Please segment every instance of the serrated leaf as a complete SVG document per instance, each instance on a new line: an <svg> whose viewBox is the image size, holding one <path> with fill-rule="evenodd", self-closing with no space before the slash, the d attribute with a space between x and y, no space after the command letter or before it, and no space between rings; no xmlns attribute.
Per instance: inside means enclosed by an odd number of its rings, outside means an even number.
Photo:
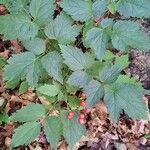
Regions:
<svg viewBox="0 0 150 150"><path fill-rule="evenodd" d="M109 0L96 0L93 4L93 13L95 17L104 15L104 13L109 9L107 7L109 3Z"/></svg>
<svg viewBox="0 0 150 150"><path fill-rule="evenodd" d="M90 80L90 78L86 72L82 71L78 70L80 71L76 71L71 74L67 82L69 85L74 86L81 88L85 87L87 85Z"/></svg>
<svg viewBox="0 0 150 150"><path fill-rule="evenodd" d="M114 65L112 66L105 66L99 73L99 78L101 82L108 83L114 82L118 77L120 73L122 70L122 66Z"/></svg>
<svg viewBox="0 0 150 150"><path fill-rule="evenodd" d="M21 145L25 145L29 144L35 140L39 134L40 132L40 124L37 122L28 122L30 123L26 123L16 129L15 128L15 133L12 138L11 148L12 146L12 148L17 147Z"/></svg>
<svg viewBox="0 0 150 150"><path fill-rule="evenodd" d="M40 55L40 54L44 53L45 49L46 51L46 46L44 40L39 38L36 38L28 41L24 41L23 44L26 49L26 50L30 51L36 55Z"/></svg>
<svg viewBox="0 0 150 150"><path fill-rule="evenodd" d="M130 63L129 60L129 55L124 55L116 57L115 62L116 65L120 68L124 69L128 67Z"/></svg>
<svg viewBox="0 0 150 150"><path fill-rule="evenodd" d="M23 53L14 55L7 61L8 63L8 65L6 65L4 75L4 81L6 81L6 86L13 89L18 85L20 80L22 76L25 76L29 85L33 87L35 87L37 84L39 77L40 73L40 69L39 65L38 58L36 58L34 54L30 52L27 52Z"/></svg>
<svg viewBox="0 0 150 150"><path fill-rule="evenodd" d="M109 40L108 36L103 29L97 28L96 27L91 29L87 32L85 40L86 42L87 40L87 44L88 42L90 46L94 51L98 59L102 59L104 57L106 49L108 45L108 40Z"/></svg>
<svg viewBox="0 0 150 150"><path fill-rule="evenodd" d="M28 83L25 81L23 82L22 82L19 88L19 95L21 95L25 93L25 91L26 93L29 87Z"/></svg>
<svg viewBox="0 0 150 150"><path fill-rule="evenodd" d="M61 118L63 125L63 134L69 145L70 149L73 149L74 146L85 133L86 131L85 126L82 125L77 122L77 115L75 115L71 121L69 120L67 120L66 115L67 117L67 112L61 112Z"/></svg>
<svg viewBox="0 0 150 150"><path fill-rule="evenodd" d="M150 18L150 10L149 12L150 5L150 1L148 0L119 0L118 5L118 9L117 9L120 14L126 17L135 17L142 18L142 17L146 18Z"/></svg>
<svg viewBox="0 0 150 150"><path fill-rule="evenodd" d="M13 114L10 118L10 121L17 122L26 122L35 121L46 115L46 111L44 107L40 104L39 104L32 103L22 108L16 112L14 113Z"/></svg>
<svg viewBox="0 0 150 150"><path fill-rule="evenodd" d="M71 109L71 110L75 110L78 109L81 101L78 97L74 96L69 96L67 97L68 99L67 100L68 104Z"/></svg>
<svg viewBox="0 0 150 150"><path fill-rule="evenodd" d="M3 113L1 113L0 116L0 124L4 122L5 123L9 121L9 116L7 114Z"/></svg>
<svg viewBox="0 0 150 150"><path fill-rule="evenodd" d="M27 5L29 4L30 0L14 0L16 1L12 0L0 0L0 3L5 5L6 7L9 11L9 12L13 13L17 13L22 11L26 11L24 10L27 9Z"/></svg>
<svg viewBox="0 0 150 150"><path fill-rule="evenodd" d="M61 135L63 135L63 129L61 119L59 117L55 117L51 116L52 117L47 117L45 122L44 129L46 136L46 137L48 141L54 149L57 149L57 146L60 139Z"/></svg>
<svg viewBox="0 0 150 150"><path fill-rule="evenodd" d="M109 3L108 7L107 7L112 14L115 14L117 10L118 5L115 1L110 3Z"/></svg>
<svg viewBox="0 0 150 150"><path fill-rule="evenodd" d="M117 120L121 111L124 110L126 114L130 115L128 116L134 119L148 119L148 115L147 108L143 100L142 99L143 93L144 95L143 90L142 90L135 85L134 84L120 83L116 83L114 84L110 86L112 87L105 87L105 91L104 102L106 103L108 110L110 114L110 116L113 121L113 122L117 122ZM128 94L125 94L126 93Z"/></svg>
<svg viewBox="0 0 150 150"><path fill-rule="evenodd" d="M0 57L0 70L5 66L6 62L6 60L4 58Z"/></svg>
<svg viewBox="0 0 150 150"><path fill-rule="evenodd" d="M89 45L85 40L86 35L88 31L94 27L94 21L93 20L89 20L85 22L83 29L83 36L82 40L85 47L89 47Z"/></svg>
<svg viewBox="0 0 150 150"><path fill-rule="evenodd" d="M109 18L106 18L101 21L101 25L103 29L105 28L112 27L112 26L114 23L113 19Z"/></svg>
<svg viewBox="0 0 150 150"><path fill-rule="evenodd" d="M142 83L135 78L132 77L132 78L126 75L119 75L118 79L115 81L119 83L124 83L133 84L137 86L142 88Z"/></svg>
<svg viewBox="0 0 150 150"><path fill-rule="evenodd" d="M94 58L89 54L91 53L84 53L79 49L75 47L71 46L67 45L69 46L60 45L61 50L63 58L66 60L64 61L67 66L72 70L74 71L79 70L86 69L90 67L93 63L94 62Z"/></svg>
<svg viewBox="0 0 150 150"><path fill-rule="evenodd" d="M107 50L105 53L104 60L107 60L105 61L110 60L111 60L115 58L115 56L111 51Z"/></svg>
<svg viewBox="0 0 150 150"><path fill-rule="evenodd" d="M92 4L91 0L70 0L72 1L68 0L63 0L63 1L60 5L63 9L66 12L70 15L71 15L74 20L86 21L90 19L91 17L92 19Z"/></svg>
<svg viewBox="0 0 150 150"><path fill-rule="evenodd" d="M147 134L143 136L147 139L150 139L150 134Z"/></svg>
<svg viewBox="0 0 150 150"><path fill-rule="evenodd" d="M99 76L99 70L101 70L105 65L105 63L100 61L95 61L91 67L86 70L87 74L93 77L94 78L98 78Z"/></svg>
<svg viewBox="0 0 150 150"><path fill-rule="evenodd" d="M144 50L150 49L150 41L149 37L145 33L141 31L139 26L136 22L130 21L119 21L115 23L113 27L112 41L113 47L121 51L124 51L129 49L129 48L146 49Z"/></svg>
<svg viewBox="0 0 150 150"><path fill-rule="evenodd" d="M115 92L115 87L109 88L111 87L107 88L109 87L105 87L105 92L104 101L108 110L110 118L111 118L112 122L116 123L118 121L121 111L122 113L122 109L121 107L116 100L115 94L114 90Z"/></svg>
<svg viewBox="0 0 150 150"><path fill-rule="evenodd" d="M54 85L50 85L46 84L42 86L41 86L38 88L37 89L38 92L47 96L53 97L57 95L58 94L60 90L59 90L58 86Z"/></svg>
<svg viewBox="0 0 150 150"><path fill-rule="evenodd" d="M55 8L54 2L56 1L52 0L32 0L30 5L30 9L29 9L31 14L34 18L35 22L37 22L41 25L46 24L53 19L53 16Z"/></svg>
<svg viewBox="0 0 150 150"><path fill-rule="evenodd" d="M53 77L53 78L61 83L63 83L62 68L62 61L63 63L61 55L57 52L49 52L48 54L44 56L41 60L43 66L51 77Z"/></svg>
<svg viewBox="0 0 150 150"><path fill-rule="evenodd" d="M0 16L0 31L3 35L4 33L4 39L6 40L17 39L17 38L21 40L30 40L28 39L33 38L37 35L39 27L33 22L32 22L30 17L27 14L23 13L17 13L17 14Z"/></svg>
<svg viewBox="0 0 150 150"><path fill-rule="evenodd" d="M57 16L57 18L53 21L49 23L45 30L45 34L51 39L56 39L59 43L64 44L69 44L75 41L75 36L76 38L81 30L81 26L73 25L73 20L70 18L71 17L63 13L59 16Z"/></svg>
<svg viewBox="0 0 150 150"><path fill-rule="evenodd" d="M104 89L100 82L96 81L97 80L94 80L90 81L88 85L86 85L88 86L84 88L84 90L87 96L86 103L87 101L88 106L92 107L96 105L95 104L99 101L100 101L100 100L104 95Z"/></svg>

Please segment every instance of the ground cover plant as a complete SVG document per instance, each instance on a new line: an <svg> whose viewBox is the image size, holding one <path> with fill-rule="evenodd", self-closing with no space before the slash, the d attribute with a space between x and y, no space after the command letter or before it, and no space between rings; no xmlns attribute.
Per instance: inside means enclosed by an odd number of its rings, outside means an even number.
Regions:
<svg viewBox="0 0 150 150"><path fill-rule="evenodd" d="M24 47L23 53L13 54L6 62L0 57L0 68L4 70L3 79L8 89L18 89L20 94L25 93L30 86L36 91L37 95L45 97L48 102L47 104L37 103L32 103L13 113L9 118L9 122L17 122L21 125L16 129L12 138L11 149L22 145L26 145L34 141L40 133L41 127L44 131L47 139L53 149L57 149L57 145L62 136L66 139L71 149L80 138L86 133L86 129L84 125L86 122L86 118L98 101L103 101L107 107L111 121L116 124L120 116L123 112L133 119L141 119L148 120L148 109L142 98L144 94L149 92L144 89L139 81L125 74L124 70L130 65L129 56L128 56L131 48L148 52L150 48L150 40L146 33L142 31L136 18L150 18L150 1L148 0L65 0L60 1L48 0L0 0L1 4L5 5L9 13L0 17L0 32L3 36L3 40L9 40L16 39L20 41Z"/></svg>

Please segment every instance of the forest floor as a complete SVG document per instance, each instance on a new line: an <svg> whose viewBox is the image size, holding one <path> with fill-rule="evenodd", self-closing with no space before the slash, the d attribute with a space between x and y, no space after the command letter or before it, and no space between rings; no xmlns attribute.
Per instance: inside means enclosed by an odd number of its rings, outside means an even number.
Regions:
<svg viewBox="0 0 150 150"><path fill-rule="evenodd" d="M150 133L150 121L142 121L144 120L139 121L133 120L124 114L122 114L118 123L113 125L109 119L107 109L103 103L104 102L99 102L94 109L93 107L91 114L88 117L86 125L87 129L87 135L82 138L79 143L76 143L75 150L131 150L150 150L150 140L144 136ZM29 89L28 92L20 96L17 89L15 90L7 90L4 83L2 79L3 77L2 70L0 73L0 103L2 100L5 105L4 111L9 115L24 106L31 102L38 102L39 99L32 89ZM131 76L135 77L141 81L145 89L150 90L150 53L145 53L141 52L137 53L133 49L130 54L130 59L131 63L128 69L124 71ZM0 126L0 150L9 150L12 135L14 131L18 124L6 123L8 124L2 123ZM9 41L3 41L1 36L0 38L0 56L1 56L7 59L11 56L12 53L17 53L22 51L22 47L19 42L15 40ZM49 145L46 140L45 136L42 131L40 135L35 142L30 145L26 147L20 147L15 150L33 150L36 146L37 150L51 150ZM146 31L150 36L150 20L140 20L141 26L142 24L142 29ZM59 150L69 150L66 142L62 139L59 144L58 147ZM144 95L143 98L150 110L150 95Z"/></svg>

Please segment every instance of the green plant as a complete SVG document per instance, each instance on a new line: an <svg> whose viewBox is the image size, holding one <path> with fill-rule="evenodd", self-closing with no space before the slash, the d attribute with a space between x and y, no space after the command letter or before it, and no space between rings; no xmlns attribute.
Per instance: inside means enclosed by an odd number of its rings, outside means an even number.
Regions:
<svg viewBox="0 0 150 150"><path fill-rule="evenodd" d="M120 115L123 111L130 117L134 119L148 119L148 111L142 97L146 92L142 87L140 83L133 78L123 74L123 70L128 67L129 63L128 57L128 53L131 48L146 50L150 50L150 41L146 33L141 31L138 22L129 20L128 17L146 18L150 17L150 0L70 0L64 0L60 2L56 2L52 0L0 0L0 3L4 4L10 13L0 17L0 31L3 35L3 38L8 40L17 39L22 42L23 46L25 47L25 51L19 54L15 54L8 60L4 70L4 78L7 88L14 89L20 85L19 93L22 94L30 87L34 88L39 96L45 96L50 105L35 104L33 103L20 109L10 117L10 121L25 123L16 129L12 139L11 147L16 147L20 145L28 144L34 140L40 133L40 123L44 125L44 130L48 141L55 150L62 134L72 148L85 132L85 127L81 124L85 123L86 114L90 113L90 107L93 107L100 99L104 101L107 107L112 121L116 123ZM54 12L59 5L63 10L55 17ZM78 46L82 41L87 51L83 52ZM59 115L55 116L50 115L52 111L57 111ZM82 97L76 95L77 90L82 92ZM113 49L119 50L119 54L112 53ZM82 38L78 42L76 37L82 34ZM65 103L66 107L60 106L60 101ZM101 16L102 20L97 21L97 16ZM117 19L117 13L123 16L123 20L120 16Z"/></svg>

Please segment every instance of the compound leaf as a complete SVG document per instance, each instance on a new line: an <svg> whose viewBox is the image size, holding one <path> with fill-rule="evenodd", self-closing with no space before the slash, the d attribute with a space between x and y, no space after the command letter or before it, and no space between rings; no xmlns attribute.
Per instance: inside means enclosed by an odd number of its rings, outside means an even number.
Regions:
<svg viewBox="0 0 150 150"><path fill-rule="evenodd" d="M118 78L119 75L122 70L122 66L116 65L112 65L114 66L105 66L99 73L99 77L100 81L106 83L110 83L114 81Z"/></svg>
<svg viewBox="0 0 150 150"><path fill-rule="evenodd" d="M105 93L104 100L107 106L108 110L110 114L111 119L115 122L116 122L118 118L121 111L124 110L126 114L130 115L128 116L134 119L148 119L148 115L147 108L143 100L142 101L142 97L144 93L141 87L137 87L135 84L129 83L114 83L114 84L109 87L110 86L106 86L105 89ZM125 94L126 93L128 94Z"/></svg>
<svg viewBox="0 0 150 150"><path fill-rule="evenodd" d="M142 18L142 17L146 18L150 18L150 10L149 12L150 5L150 1L148 0L119 0L118 5L118 12L122 15L126 17L135 17Z"/></svg>
<svg viewBox="0 0 150 150"><path fill-rule="evenodd" d="M15 133L12 138L12 139L11 147L14 148L12 147L17 147L21 145L25 145L29 144L35 140L39 134L40 132L40 124L37 122L29 122L27 123L26 123L16 129L15 128Z"/></svg>
<svg viewBox="0 0 150 150"><path fill-rule="evenodd" d="M119 21L115 23L113 27L112 41L113 47L121 51L123 51L127 50L131 47L132 48L143 49L148 50L146 49L150 49L150 41L149 37L145 33L141 31L139 26L136 22L128 21Z"/></svg>
<svg viewBox="0 0 150 150"><path fill-rule="evenodd" d="M28 41L24 41L23 44L25 48L29 51L30 51L36 55L40 55L41 54L46 50L46 46L44 40L40 38L35 38L33 39Z"/></svg>
<svg viewBox="0 0 150 150"><path fill-rule="evenodd" d="M92 4L91 0L70 0L72 1L68 0L63 0L63 3L62 1L61 6L65 12L66 12L70 15L71 15L74 20L87 21L92 17Z"/></svg>
<svg viewBox="0 0 150 150"><path fill-rule="evenodd" d="M51 77L53 77L53 78L61 83L63 83L62 69L62 61L63 63L61 55L57 52L49 52L48 54L43 57L41 61L43 66Z"/></svg>
<svg viewBox="0 0 150 150"><path fill-rule="evenodd" d="M32 22L30 17L27 14L23 13L17 13L17 14L0 16L0 31L3 35L4 33L4 39L9 40L13 39L17 39L17 38L21 40L28 40L35 37L37 35L39 27L33 22Z"/></svg>
<svg viewBox="0 0 150 150"><path fill-rule="evenodd" d="M45 34L51 39L56 39L59 43L63 44L67 44L71 43L75 41L75 36L76 38L81 30L81 26L73 25L73 20L70 18L71 17L63 13L59 16L57 16L57 18L53 21L49 23L45 30Z"/></svg>
<svg viewBox="0 0 150 150"><path fill-rule="evenodd" d="M104 15L104 13L109 9L107 7L109 3L109 0L96 0L93 4L93 12L95 17Z"/></svg>
<svg viewBox="0 0 150 150"><path fill-rule="evenodd" d="M20 80L22 76L26 76L27 81L30 86L35 87L37 84L39 77L40 73L40 69L38 61L38 57L37 59L34 54L30 52L27 52L23 53L14 55L7 61L8 63L8 65L6 65L4 75L4 81L6 81L6 86L13 89L14 88L18 85Z"/></svg>
<svg viewBox="0 0 150 150"><path fill-rule="evenodd" d="M87 96L86 103L87 101L88 106L93 107L99 100L100 102L100 100L104 95L104 89L100 82L96 81L97 80L92 80L92 82L91 80L87 86L84 90Z"/></svg>
<svg viewBox="0 0 150 150"><path fill-rule="evenodd" d="M67 45L69 46L60 45L61 50L62 54L63 58L64 56L65 61L64 61L67 66L72 70L74 71L79 70L85 69L90 67L93 64L94 60L92 56L91 57L90 53L84 53L79 49L72 46Z"/></svg>
<svg viewBox="0 0 150 150"><path fill-rule="evenodd" d="M19 88L19 95L21 95L25 93L25 91L26 93L29 87L28 83L25 81L23 82L22 82Z"/></svg>
<svg viewBox="0 0 150 150"><path fill-rule="evenodd" d="M38 92L47 96L53 97L57 95L58 94L60 90L59 90L58 86L54 85L50 85L46 84L42 86L41 86L38 88L37 89Z"/></svg>
<svg viewBox="0 0 150 150"><path fill-rule="evenodd" d="M102 59L104 57L106 49L108 45L108 40L109 40L108 36L103 29L97 28L96 27L91 29L87 32L86 36L85 41L87 41L92 49L93 49L97 57L97 58Z"/></svg>
<svg viewBox="0 0 150 150"><path fill-rule="evenodd" d="M46 136L46 137L48 141L54 149L57 149L57 146L59 141L61 137L62 134L63 136L63 129L61 119L59 117L55 117L51 116L52 117L47 117L46 120L45 124L44 129Z"/></svg>
<svg viewBox="0 0 150 150"><path fill-rule="evenodd" d="M63 134L68 143L70 147L70 149L73 149L73 147L80 138L84 135L86 131L85 126L81 125L82 124L77 123L77 115L75 115L71 121L66 119L67 113L68 112L62 112L61 114L61 118L63 125Z"/></svg>
<svg viewBox="0 0 150 150"><path fill-rule="evenodd" d="M5 66L6 62L6 60L4 58L0 57L0 70Z"/></svg>
<svg viewBox="0 0 150 150"><path fill-rule="evenodd" d="M46 115L46 111L44 107L40 104L39 104L32 103L22 108L16 112L14 113L13 114L10 118L10 121L17 122L25 122L36 121L42 117L44 117Z"/></svg>
<svg viewBox="0 0 150 150"><path fill-rule="evenodd" d="M123 55L121 56L117 56L115 60L115 64L120 68L122 68L122 70L128 67L130 63L129 60L129 55Z"/></svg>
<svg viewBox="0 0 150 150"><path fill-rule="evenodd" d="M14 0L16 1L12 0L0 0L0 4L4 4L9 11L10 12L12 13L10 14L15 13L16 13L27 10L27 6L30 2L32 0Z"/></svg>
<svg viewBox="0 0 150 150"><path fill-rule="evenodd" d="M55 8L54 2L56 1L53 0L32 0L30 6L30 12L33 17L34 17L35 21L36 22L37 22L42 25L45 24L46 24L53 19L53 16Z"/></svg>
<svg viewBox="0 0 150 150"><path fill-rule="evenodd" d="M90 79L90 78L86 72L78 70L78 71L73 72L70 76L67 82L69 85L74 86L81 88L85 87L88 83Z"/></svg>

